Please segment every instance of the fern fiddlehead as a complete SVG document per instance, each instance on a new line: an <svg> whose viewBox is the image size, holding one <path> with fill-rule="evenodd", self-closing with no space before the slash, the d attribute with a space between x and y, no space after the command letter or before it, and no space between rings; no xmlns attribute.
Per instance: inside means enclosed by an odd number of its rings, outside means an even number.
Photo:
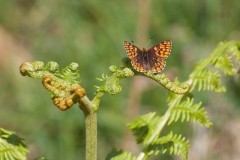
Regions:
<svg viewBox="0 0 240 160"><path fill-rule="evenodd" d="M70 108L86 95L84 88L81 87L78 83L79 83L78 64L76 63L72 63L60 72L59 67L59 65L55 62L49 62L45 67L43 62L39 61L34 61L36 62L27 62L23 63L20 67L20 73L24 76L28 76L32 78L37 78L42 79L42 83L45 88L51 93L53 102L58 108L64 111Z"/></svg>

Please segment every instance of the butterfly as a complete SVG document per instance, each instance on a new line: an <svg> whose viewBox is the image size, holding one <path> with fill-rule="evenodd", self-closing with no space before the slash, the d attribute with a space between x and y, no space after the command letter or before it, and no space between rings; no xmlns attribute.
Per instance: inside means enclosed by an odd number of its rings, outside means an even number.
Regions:
<svg viewBox="0 0 240 160"><path fill-rule="evenodd" d="M152 47L147 50L144 47L142 50L137 47L134 45L126 41L124 41L124 47L127 54L131 61L132 66L136 71L141 72L146 72L150 70L153 73L157 73L163 70L166 64L165 60L169 55L171 51L172 43L170 40L165 40L159 44Z"/></svg>

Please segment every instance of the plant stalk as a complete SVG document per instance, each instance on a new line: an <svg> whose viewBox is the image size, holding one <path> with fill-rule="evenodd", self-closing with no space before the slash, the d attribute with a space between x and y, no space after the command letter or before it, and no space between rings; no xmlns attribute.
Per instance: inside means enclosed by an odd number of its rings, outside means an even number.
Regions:
<svg viewBox="0 0 240 160"><path fill-rule="evenodd" d="M86 113L85 114L85 120L86 138L86 160L97 160L97 115L95 111L91 110L90 112Z"/></svg>

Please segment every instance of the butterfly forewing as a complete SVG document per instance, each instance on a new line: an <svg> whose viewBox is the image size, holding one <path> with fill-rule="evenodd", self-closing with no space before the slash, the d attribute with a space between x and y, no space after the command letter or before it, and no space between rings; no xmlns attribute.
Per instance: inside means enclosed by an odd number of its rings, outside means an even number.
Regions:
<svg viewBox="0 0 240 160"><path fill-rule="evenodd" d="M148 55L149 59L149 63L151 67L152 72L155 73L159 72L164 69L164 68L166 64L165 60L169 55L171 51L172 43L170 40L167 40L159 44L154 46L147 50Z"/></svg>
<svg viewBox="0 0 240 160"><path fill-rule="evenodd" d="M143 59L144 60L142 56L142 52L139 48L132 44L126 41L124 41L124 47L126 52L128 56L131 60L131 65L132 63L133 68L139 72L145 72L147 71L145 67L144 69L144 63Z"/></svg>
<svg viewBox="0 0 240 160"><path fill-rule="evenodd" d="M171 54L172 42L169 40L165 40L165 41L148 49L149 54L151 51L151 53L154 52L157 57L165 59L169 56L170 52Z"/></svg>
<svg viewBox="0 0 240 160"><path fill-rule="evenodd" d="M124 41L124 47L127 54L130 59L136 57L138 54L139 53L142 51L137 47L130 43L126 41Z"/></svg>

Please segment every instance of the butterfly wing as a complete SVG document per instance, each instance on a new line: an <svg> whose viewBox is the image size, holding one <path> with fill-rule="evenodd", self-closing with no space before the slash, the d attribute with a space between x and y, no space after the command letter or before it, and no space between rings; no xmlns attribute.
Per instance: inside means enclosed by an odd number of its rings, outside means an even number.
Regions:
<svg viewBox="0 0 240 160"><path fill-rule="evenodd" d="M169 55L171 51L172 43L170 40L167 40L159 44L154 46L147 50L148 56L148 62L152 72L155 73L157 73L164 69L164 68L166 64L165 60Z"/></svg>
<svg viewBox="0 0 240 160"><path fill-rule="evenodd" d="M169 55L171 53L172 43L170 40L166 40L164 41L159 44L154 46L149 49L148 48L148 52L152 52L153 53L158 57L164 59L166 59Z"/></svg>
<svg viewBox="0 0 240 160"><path fill-rule="evenodd" d="M126 52L128 56L131 60L137 56L139 52L140 54L141 52L141 50L139 48L132 44L126 41L124 41L124 47Z"/></svg>
<svg viewBox="0 0 240 160"><path fill-rule="evenodd" d="M142 52L139 48L132 44L126 41L124 41L124 47L127 54L131 61L131 63L134 69L138 71L139 72L145 72L147 71L145 67L144 66L144 60L142 56Z"/></svg>

